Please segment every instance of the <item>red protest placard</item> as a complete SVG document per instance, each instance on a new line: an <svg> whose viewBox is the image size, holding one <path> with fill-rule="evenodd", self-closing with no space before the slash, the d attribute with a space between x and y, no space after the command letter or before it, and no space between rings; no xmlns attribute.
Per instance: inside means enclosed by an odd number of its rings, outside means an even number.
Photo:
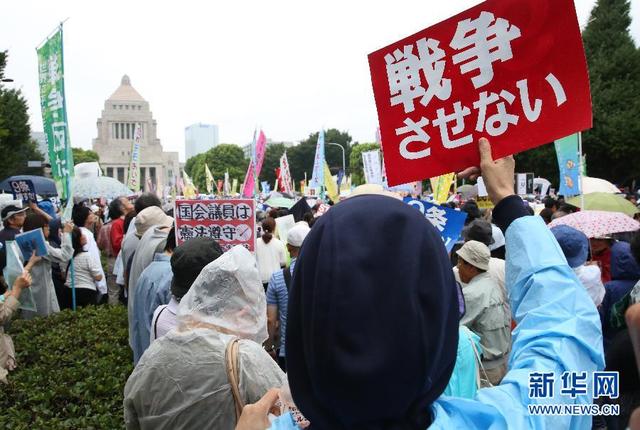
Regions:
<svg viewBox="0 0 640 430"><path fill-rule="evenodd" d="M176 241L178 246L186 241L195 237L209 237L215 239L225 252L236 245L243 245L251 252L255 252L255 201L251 199L216 199L214 200L176 200L174 214L175 219Z"/></svg>
<svg viewBox="0 0 640 430"><path fill-rule="evenodd" d="M477 142L480 137L487 137L492 143L494 159L535 147L592 126L592 119L588 72L573 0L488 0L455 16L370 54L368 58L379 119L388 183L394 185L436 176L479 164Z"/></svg>

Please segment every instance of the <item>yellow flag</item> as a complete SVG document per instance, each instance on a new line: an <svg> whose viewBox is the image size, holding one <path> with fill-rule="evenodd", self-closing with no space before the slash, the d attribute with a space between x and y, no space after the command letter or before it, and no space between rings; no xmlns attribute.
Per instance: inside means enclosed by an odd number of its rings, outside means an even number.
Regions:
<svg viewBox="0 0 640 430"><path fill-rule="evenodd" d="M191 179L186 172L186 171L183 170L183 178L184 186L183 191L184 197L188 198L186 199L191 199L196 197L196 194L195 187Z"/></svg>
<svg viewBox="0 0 640 430"><path fill-rule="evenodd" d="M213 193L214 179L212 174L206 163L205 166L206 186L207 191L208 195Z"/></svg>
<svg viewBox="0 0 640 430"><path fill-rule="evenodd" d="M442 175L430 179L431 187L432 188L434 201L439 204L441 204L447 201L450 188L455 176L455 173L451 173Z"/></svg>
<svg viewBox="0 0 640 430"><path fill-rule="evenodd" d="M324 165L324 184L327 194L331 200L336 204L339 200L339 193L337 188L337 184L334 181L327 163L325 160Z"/></svg>

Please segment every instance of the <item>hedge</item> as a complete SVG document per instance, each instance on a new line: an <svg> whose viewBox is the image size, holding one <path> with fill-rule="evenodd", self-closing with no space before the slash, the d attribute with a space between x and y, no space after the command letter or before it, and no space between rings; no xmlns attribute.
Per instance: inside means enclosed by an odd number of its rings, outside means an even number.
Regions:
<svg viewBox="0 0 640 430"><path fill-rule="evenodd" d="M74 312L66 310L46 318L37 318L30 321L14 320L9 331L16 347L18 368L8 374L9 385L0 384L0 429L116 429L124 427L123 408L122 404L124 385L133 368L131 352L128 343L127 310L125 306L91 306Z"/></svg>

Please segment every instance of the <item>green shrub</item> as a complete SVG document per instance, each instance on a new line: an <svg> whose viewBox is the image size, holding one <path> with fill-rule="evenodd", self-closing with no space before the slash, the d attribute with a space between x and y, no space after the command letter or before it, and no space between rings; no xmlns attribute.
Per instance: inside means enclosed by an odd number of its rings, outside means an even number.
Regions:
<svg viewBox="0 0 640 430"><path fill-rule="evenodd" d="M123 410L122 406L124 385L133 368L131 352L128 343L127 309L123 306L91 306L74 312L67 310L46 318L38 318L30 321L14 320L9 331L16 347L18 368L8 374L9 385L0 384L0 429L116 429L124 427Z"/></svg>

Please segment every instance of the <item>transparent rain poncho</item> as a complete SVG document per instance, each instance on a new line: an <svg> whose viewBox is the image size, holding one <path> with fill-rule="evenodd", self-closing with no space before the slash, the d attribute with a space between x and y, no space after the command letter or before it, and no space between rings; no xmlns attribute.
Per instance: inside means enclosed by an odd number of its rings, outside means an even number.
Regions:
<svg viewBox="0 0 640 430"><path fill-rule="evenodd" d="M268 337L266 321L266 300L263 288L260 281L255 258L243 246L236 246L204 268L188 292L181 300L178 312L181 327L192 325L198 323L203 323L215 326L221 331L262 344Z"/></svg>
<svg viewBox="0 0 640 430"><path fill-rule="evenodd" d="M275 362L262 348L261 343L267 338L266 321L266 302L258 274L255 258L243 247L236 246L204 268L188 292L182 299L178 311L179 327L151 344L127 381L124 394L125 422L128 429L190 429L199 428L234 429L236 421L234 402L226 373L225 352L227 344L235 337L240 338L238 359L240 394L245 404L257 402L269 388L282 386L287 379Z"/></svg>

